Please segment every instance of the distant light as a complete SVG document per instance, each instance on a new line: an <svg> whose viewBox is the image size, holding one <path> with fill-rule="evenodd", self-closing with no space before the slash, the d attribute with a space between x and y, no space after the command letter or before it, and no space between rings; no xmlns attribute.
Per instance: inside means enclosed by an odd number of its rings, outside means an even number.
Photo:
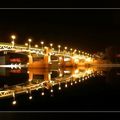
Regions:
<svg viewBox="0 0 120 120"><path fill-rule="evenodd" d="M50 43L51 48L53 45L53 43Z"/></svg>
<svg viewBox="0 0 120 120"><path fill-rule="evenodd" d="M11 35L11 37L13 40L17 38L16 37L15 35Z"/></svg>
<svg viewBox="0 0 120 120"><path fill-rule="evenodd" d="M32 98L32 96L29 96L30 101Z"/></svg>
<svg viewBox="0 0 120 120"><path fill-rule="evenodd" d="M44 96L44 92L42 92L41 95Z"/></svg>
<svg viewBox="0 0 120 120"><path fill-rule="evenodd" d="M14 105L16 105L16 100L15 100L11 103Z"/></svg>
<svg viewBox="0 0 120 120"><path fill-rule="evenodd" d="M51 89L50 92L53 92L53 89Z"/></svg>
<svg viewBox="0 0 120 120"><path fill-rule="evenodd" d="M62 45L58 45L58 48L62 47L60 46Z"/></svg>
<svg viewBox="0 0 120 120"><path fill-rule="evenodd" d="M35 47L38 48L38 45L36 43Z"/></svg>
<svg viewBox="0 0 120 120"><path fill-rule="evenodd" d="M28 46L28 43L25 43L25 46Z"/></svg>
<svg viewBox="0 0 120 120"><path fill-rule="evenodd" d="M60 85L58 89L61 90L61 89Z"/></svg>
<svg viewBox="0 0 120 120"><path fill-rule="evenodd" d="M67 50L67 47L64 47L65 50Z"/></svg>
<svg viewBox="0 0 120 120"><path fill-rule="evenodd" d="M72 81L70 84L73 85Z"/></svg>
<svg viewBox="0 0 120 120"><path fill-rule="evenodd" d="M28 41L31 42L32 42L32 39L29 38Z"/></svg>
<svg viewBox="0 0 120 120"><path fill-rule="evenodd" d="M80 78L79 81L80 82L81 82Z"/></svg>
<svg viewBox="0 0 120 120"><path fill-rule="evenodd" d="M65 84L66 89L67 88L67 84Z"/></svg>
<svg viewBox="0 0 120 120"><path fill-rule="evenodd" d="M41 42L42 46L44 43L42 40Z"/></svg>

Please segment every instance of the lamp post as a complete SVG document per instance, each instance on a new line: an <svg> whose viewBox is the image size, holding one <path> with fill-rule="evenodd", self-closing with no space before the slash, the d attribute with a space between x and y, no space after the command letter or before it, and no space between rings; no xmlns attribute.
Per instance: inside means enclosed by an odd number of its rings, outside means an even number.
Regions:
<svg viewBox="0 0 120 120"><path fill-rule="evenodd" d="M64 50L65 48L65 52L67 52L67 47L65 45Z"/></svg>
<svg viewBox="0 0 120 120"><path fill-rule="evenodd" d="M52 50L53 44L54 43L50 43L51 50Z"/></svg>
<svg viewBox="0 0 120 120"><path fill-rule="evenodd" d="M11 35L12 41L11 40L12 46L13 49L15 45L15 43L16 36L15 35Z"/></svg>
<svg viewBox="0 0 120 120"><path fill-rule="evenodd" d="M29 44L29 49L30 51L32 39L29 38L28 40Z"/></svg>
<svg viewBox="0 0 120 120"><path fill-rule="evenodd" d="M60 51L61 45L58 45L58 51L60 54Z"/></svg>
<svg viewBox="0 0 120 120"><path fill-rule="evenodd" d="M43 48L44 42L42 41L41 40L42 50Z"/></svg>
<svg viewBox="0 0 120 120"><path fill-rule="evenodd" d="M72 56L72 50L74 49L70 48L70 52Z"/></svg>

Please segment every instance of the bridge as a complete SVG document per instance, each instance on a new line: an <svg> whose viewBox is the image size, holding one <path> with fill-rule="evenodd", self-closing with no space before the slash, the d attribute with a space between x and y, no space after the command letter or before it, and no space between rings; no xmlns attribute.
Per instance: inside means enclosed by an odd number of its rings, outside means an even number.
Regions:
<svg viewBox="0 0 120 120"><path fill-rule="evenodd" d="M4 59L4 64L1 64L0 67L8 67L15 68L19 67L19 68L23 67L36 68L42 68L59 67L78 66L91 64L95 62L95 60L94 56L90 54L79 50L73 49L68 50L68 49L66 46L63 50L59 49L62 47L59 45L58 46L58 50L56 50L53 48L53 44L49 44L51 45L49 47L45 46L44 48L43 43L45 42L41 42L41 45L43 46L39 47L40 46L36 45L33 47L31 45L31 39L29 39L27 44L26 42L25 45L18 45L13 42L13 41L10 43L0 43L0 52L3 52L3 55L1 56L7 56ZM9 63L6 64L5 62L7 58L8 54L9 53L15 53L17 56L18 54L25 55L28 59L29 60L25 62L27 63L22 64L22 62L21 58L13 59ZM15 55L10 55L13 56Z"/></svg>

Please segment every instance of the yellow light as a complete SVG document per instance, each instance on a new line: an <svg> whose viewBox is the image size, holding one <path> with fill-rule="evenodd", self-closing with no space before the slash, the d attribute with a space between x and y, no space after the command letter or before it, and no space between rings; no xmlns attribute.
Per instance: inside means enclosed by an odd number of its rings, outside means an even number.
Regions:
<svg viewBox="0 0 120 120"><path fill-rule="evenodd" d="M62 45L58 45L58 48L62 47L60 46Z"/></svg>
<svg viewBox="0 0 120 120"><path fill-rule="evenodd" d="M61 89L60 85L58 89L61 90Z"/></svg>
<svg viewBox="0 0 120 120"><path fill-rule="evenodd" d="M61 73L60 72L59 77L62 77L64 75Z"/></svg>
<svg viewBox="0 0 120 120"><path fill-rule="evenodd" d="M76 63L79 63L79 59L75 58L77 59L74 59L75 64Z"/></svg>
<svg viewBox="0 0 120 120"><path fill-rule="evenodd" d="M78 74L79 72L79 70L77 68L75 71L75 74Z"/></svg>
<svg viewBox="0 0 120 120"><path fill-rule="evenodd" d="M53 45L53 43L50 43L51 48Z"/></svg>
<svg viewBox="0 0 120 120"><path fill-rule="evenodd" d="M67 87L67 82L65 85L66 89Z"/></svg>
<svg viewBox="0 0 120 120"><path fill-rule="evenodd" d="M16 37L15 35L11 35L11 37L13 40L17 38Z"/></svg>
<svg viewBox="0 0 120 120"><path fill-rule="evenodd" d="M10 42L13 44L14 44L14 41Z"/></svg>
<svg viewBox="0 0 120 120"><path fill-rule="evenodd" d="M44 92L42 92L41 95L44 96Z"/></svg>
<svg viewBox="0 0 120 120"><path fill-rule="evenodd" d="M72 81L71 84L72 85L73 85Z"/></svg>
<svg viewBox="0 0 120 120"><path fill-rule="evenodd" d="M76 50L75 48L74 52L78 51Z"/></svg>
<svg viewBox="0 0 120 120"><path fill-rule="evenodd" d="M31 42L32 42L32 39L29 38L28 41Z"/></svg>
<svg viewBox="0 0 120 120"><path fill-rule="evenodd" d="M14 105L16 105L16 100L15 100L11 103Z"/></svg>
<svg viewBox="0 0 120 120"><path fill-rule="evenodd" d="M38 45L36 43L35 47L38 48Z"/></svg>
<svg viewBox="0 0 120 120"><path fill-rule="evenodd" d="M62 57L59 57L59 60L62 60Z"/></svg>
<svg viewBox="0 0 120 120"><path fill-rule="evenodd" d="M52 94L53 90L53 89L51 89L50 91Z"/></svg>
<svg viewBox="0 0 120 120"><path fill-rule="evenodd" d="M75 81L75 85L77 82L78 81Z"/></svg>
<svg viewBox="0 0 120 120"><path fill-rule="evenodd" d="M64 47L65 50L67 50L67 47Z"/></svg>
<svg viewBox="0 0 120 120"><path fill-rule="evenodd" d="M80 78L79 81L80 82L81 82Z"/></svg>
<svg viewBox="0 0 120 120"><path fill-rule="evenodd" d="M25 43L25 46L28 46L28 43Z"/></svg>
<svg viewBox="0 0 120 120"><path fill-rule="evenodd" d="M42 46L44 43L42 40L41 42Z"/></svg>
<svg viewBox="0 0 120 120"><path fill-rule="evenodd" d="M32 98L32 96L29 96L30 101Z"/></svg>
<svg viewBox="0 0 120 120"><path fill-rule="evenodd" d="M47 49L46 45L44 48L45 49Z"/></svg>
<svg viewBox="0 0 120 120"><path fill-rule="evenodd" d="M70 51L74 50L72 49L71 47Z"/></svg>
<svg viewBox="0 0 120 120"><path fill-rule="evenodd" d="M87 58L86 59L87 62L91 62L93 60L89 57Z"/></svg>

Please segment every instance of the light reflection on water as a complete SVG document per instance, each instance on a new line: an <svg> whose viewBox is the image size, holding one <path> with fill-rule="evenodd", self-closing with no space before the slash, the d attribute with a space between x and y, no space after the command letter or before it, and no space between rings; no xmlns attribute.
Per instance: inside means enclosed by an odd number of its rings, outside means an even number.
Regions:
<svg viewBox="0 0 120 120"><path fill-rule="evenodd" d="M33 99L32 98L32 96L31 92L34 91L42 89L41 94L43 97L45 94L45 89L49 90L51 94L52 93L54 92L54 86L58 86L58 90L60 91L64 84L64 88L68 88L68 86L72 86L83 81L89 80L89 78L94 77L98 75L103 75L102 68L92 67L81 67L79 68L71 68L47 69L11 69L1 68L0 71L0 92L0 98L4 98L5 99L9 97L12 97L13 99L12 104L14 105L17 103L16 98L17 100L16 95L18 94L22 94L24 93L29 94L29 100Z"/></svg>

